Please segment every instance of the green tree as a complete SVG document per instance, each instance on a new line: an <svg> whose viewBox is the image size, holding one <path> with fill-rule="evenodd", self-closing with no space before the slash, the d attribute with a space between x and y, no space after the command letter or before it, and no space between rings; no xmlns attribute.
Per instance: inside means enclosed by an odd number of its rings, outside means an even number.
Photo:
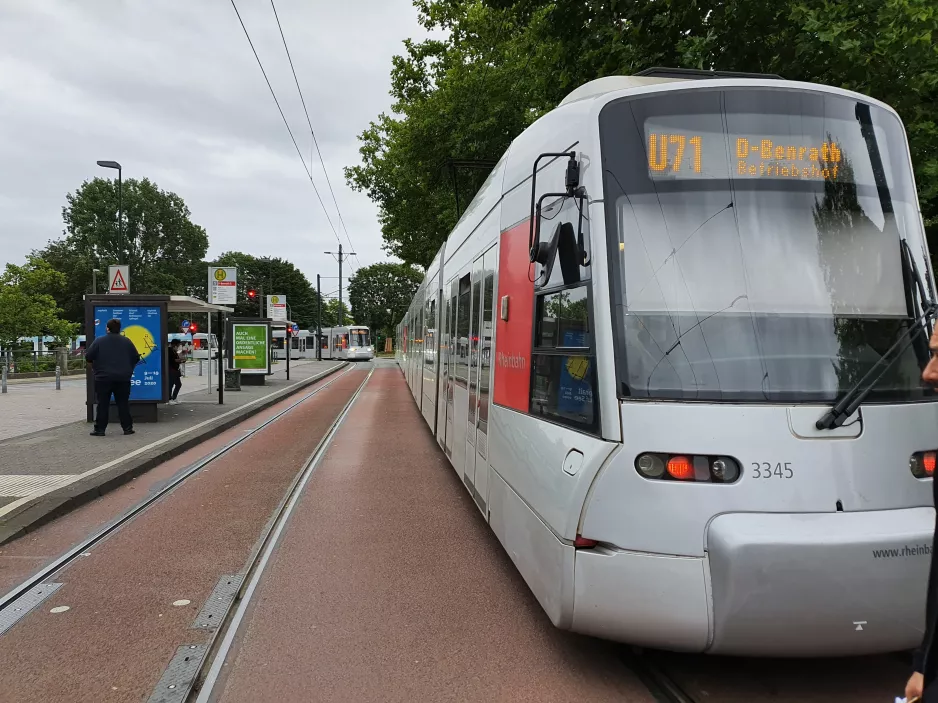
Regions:
<svg viewBox="0 0 938 703"><path fill-rule="evenodd" d="M149 180L127 179L123 184L123 235L118 232L118 194L116 182L99 178L84 182L77 191L66 196L66 205L63 209L64 237L33 253L67 276L67 285L55 298L68 320L84 323L83 295L91 292L93 268L103 271L98 277L102 293L106 288L107 266L119 263L130 264L131 293L186 294L196 277L208 247L208 240L205 230L190 220L191 213L182 198L173 193L161 190Z"/></svg>
<svg viewBox="0 0 938 703"><path fill-rule="evenodd" d="M286 296L292 320L298 324L301 329L314 329L316 322L318 299L318 294L304 274L290 262L276 257L258 257L240 252L226 252L210 265L234 267L238 267L238 301L235 306L235 315L242 317L256 317L265 306L267 295L279 295ZM263 289L264 301L250 300L247 296L247 291L252 288L256 289L259 298ZM207 285L207 268L209 264L205 264L202 268L203 287Z"/></svg>
<svg viewBox="0 0 938 703"><path fill-rule="evenodd" d="M376 264L359 269L349 281L349 299L355 319L363 324L367 324L374 332L393 333L396 324L405 314L416 291L424 277L424 273L410 265L386 262Z"/></svg>
<svg viewBox="0 0 938 703"><path fill-rule="evenodd" d="M582 83L607 75L628 75L652 66L664 66L777 73L789 79L817 82L856 90L893 105L902 117L908 132L923 216L933 248L938 245L938 68L938 4L932 0L715 0L623 1L585 0L576 3L551 0L414 0L424 27L446 31L447 39L404 43L405 53L392 60L393 116L382 114L360 135L361 166L345 169L349 185L366 193L378 204L386 250L405 261L426 267L455 223L456 209L451 177L445 166L448 158L496 160L523 129ZM459 199L463 209L483 181L485 172L459 173Z"/></svg>
<svg viewBox="0 0 938 703"><path fill-rule="evenodd" d="M342 312L342 324L345 325L355 324L353 315L344 300L341 307L337 298L332 298L323 301L322 312L322 327L333 327L339 325L340 309ZM315 329L315 320L314 322L310 329Z"/></svg>
<svg viewBox="0 0 938 703"><path fill-rule="evenodd" d="M8 264L0 277L0 346L7 348L14 346L20 337L54 336L57 344L65 344L78 333L78 325L61 319L61 310L56 304L54 295L65 289L67 281L65 275L53 269L46 261L31 256L24 266Z"/></svg>

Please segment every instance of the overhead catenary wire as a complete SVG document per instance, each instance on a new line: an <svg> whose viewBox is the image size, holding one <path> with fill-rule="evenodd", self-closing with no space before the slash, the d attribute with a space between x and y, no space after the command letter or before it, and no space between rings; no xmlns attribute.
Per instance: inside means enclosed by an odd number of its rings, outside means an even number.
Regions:
<svg viewBox="0 0 938 703"><path fill-rule="evenodd" d="M354 253L354 247L343 218L321 153L302 90L299 83L297 75L274 1L270 0L272 8L281 38L301 101L308 124L313 142L335 206L339 221L344 231L350 247ZM360 267L361 263L357 254L353 254L358 261Z"/></svg>
<svg viewBox="0 0 938 703"><path fill-rule="evenodd" d="M257 52L255 47L234 0L230 0L232 6L236 14L267 85L289 134L298 155L310 181L329 224L337 240L341 243L341 239L331 219L313 179L310 168L308 167L289 124Z"/></svg>

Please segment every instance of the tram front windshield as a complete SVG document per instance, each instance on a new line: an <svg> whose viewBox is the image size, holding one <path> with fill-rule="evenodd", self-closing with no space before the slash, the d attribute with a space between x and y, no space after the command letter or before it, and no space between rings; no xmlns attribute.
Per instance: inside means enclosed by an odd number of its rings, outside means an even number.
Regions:
<svg viewBox="0 0 938 703"><path fill-rule="evenodd" d="M607 228L615 271L613 296L622 397L769 402L830 402L857 383L921 314L912 276L916 268L930 291L929 270L904 133L898 119L878 106L827 93L786 89L735 88L686 90L620 100L606 106L600 116ZM908 349L874 387L870 402L933 399L919 379L927 350L922 344Z"/></svg>
<svg viewBox="0 0 938 703"><path fill-rule="evenodd" d="M368 330L352 329L350 332L350 339L349 344L353 347L364 347L370 345Z"/></svg>

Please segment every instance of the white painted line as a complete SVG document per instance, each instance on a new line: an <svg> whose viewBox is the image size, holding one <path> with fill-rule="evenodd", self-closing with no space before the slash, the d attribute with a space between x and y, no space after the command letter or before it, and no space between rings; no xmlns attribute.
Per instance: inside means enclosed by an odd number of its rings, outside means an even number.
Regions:
<svg viewBox="0 0 938 703"><path fill-rule="evenodd" d="M36 492L0 507L0 519L35 498L78 481L92 476L115 466L129 459L144 453L154 448L172 441L241 411L245 408L261 403L272 396L280 393L282 389L272 392L220 415L197 424L149 444L111 461L77 475L69 475L70 480L57 485L52 489L47 489L40 492ZM329 367L313 378L313 383L319 380L344 361ZM286 388L292 387L310 379L305 379L292 384Z"/></svg>

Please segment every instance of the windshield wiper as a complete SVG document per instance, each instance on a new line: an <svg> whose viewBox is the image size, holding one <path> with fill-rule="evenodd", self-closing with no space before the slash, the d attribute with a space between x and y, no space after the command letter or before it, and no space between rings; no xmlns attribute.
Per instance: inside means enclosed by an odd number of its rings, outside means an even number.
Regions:
<svg viewBox="0 0 938 703"><path fill-rule="evenodd" d="M909 256L914 281L917 285L917 291L924 311L914 322L914 327L908 334L901 337L887 350L860 381L854 386L815 423L817 430L830 430L841 426L856 411L883 376L908 348L914 344L923 333L929 330L928 320L934 318L938 312L938 305L926 298L927 293L915 260ZM903 254L908 253L908 244L902 239ZM901 346L897 354L892 352Z"/></svg>

